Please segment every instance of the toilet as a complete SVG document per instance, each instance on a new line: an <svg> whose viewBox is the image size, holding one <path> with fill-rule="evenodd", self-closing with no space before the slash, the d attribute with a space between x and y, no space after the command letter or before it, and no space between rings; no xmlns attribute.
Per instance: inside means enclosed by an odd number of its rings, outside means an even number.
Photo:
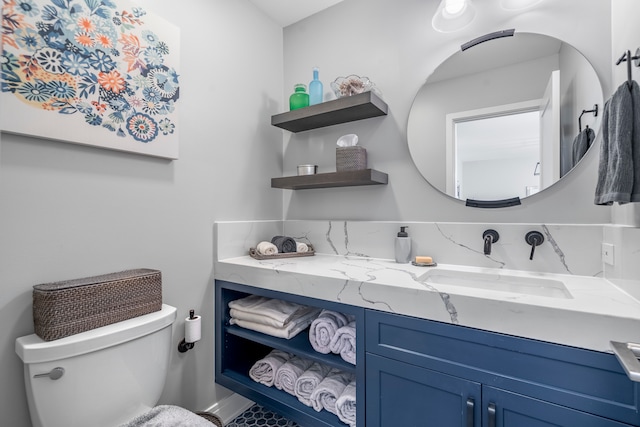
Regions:
<svg viewBox="0 0 640 427"><path fill-rule="evenodd" d="M158 401L163 390L169 364L173 323L176 318L176 308L163 304L159 311L52 341L44 341L35 334L18 338L15 347L16 352L23 362L27 397L33 427L114 427L127 422L154 407Z"/></svg>

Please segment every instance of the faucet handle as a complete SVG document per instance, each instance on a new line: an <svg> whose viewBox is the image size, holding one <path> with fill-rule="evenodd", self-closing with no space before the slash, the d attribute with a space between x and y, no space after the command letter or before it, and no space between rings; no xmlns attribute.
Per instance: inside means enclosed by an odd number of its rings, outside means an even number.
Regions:
<svg viewBox="0 0 640 427"><path fill-rule="evenodd" d="M529 231L525 236L525 240L528 244L532 246L530 256L530 258L528 259L532 260L534 255L535 248L540 245L544 242L544 238L543 234L538 231Z"/></svg>

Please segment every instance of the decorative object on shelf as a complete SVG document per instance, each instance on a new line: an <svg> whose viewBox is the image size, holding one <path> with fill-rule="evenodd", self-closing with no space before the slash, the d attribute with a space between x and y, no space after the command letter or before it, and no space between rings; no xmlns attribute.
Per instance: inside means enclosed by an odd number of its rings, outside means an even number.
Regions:
<svg viewBox="0 0 640 427"><path fill-rule="evenodd" d="M338 147L336 149L336 169L338 172L347 171L360 170L367 169L367 155L365 147L357 146L358 140L358 136L354 134L348 134L339 138L337 142Z"/></svg>
<svg viewBox="0 0 640 427"><path fill-rule="evenodd" d="M309 175L313 175L317 173L318 166L316 165L306 164L308 165L298 165L297 168L297 174L298 176Z"/></svg>
<svg viewBox="0 0 640 427"><path fill-rule="evenodd" d="M314 66L313 71L313 79L309 85L309 105L319 104L323 102L323 95L324 91L322 82L319 79L319 68Z"/></svg>
<svg viewBox="0 0 640 427"><path fill-rule="evenodd" d="M290 109L291 111L310 106L309 105L309 95L306 91L306 85L302 84L295 84L294 87L294 93L290 96L289 101Z"/></svg>
<svg viewBox="0 0 640 427"><path fill-rule="evenodd" d="M336 96L338 98L346 97L355 95L370 91L381 97L381 94L373 82L367 77L361 77L357 75L349 75L345 77L339 77L330 84L330 85Z"/></svg>
<svg viewBox="0 0 640 427"><path fill-rule="evenodd" d="M8 17L2 40L2 91L0 95L1 129L6 132L172 159L178 159L178 125L180 29L175 25L124 0L74 2L53 0L49 1L3 2L3 16Z"/></svg>
<svg viewBox="0 0 640 427"><path fill-rule="evenodd" d="M277 259L295 257L314 256L315 252L312 244L306 244L308 250L305 252L276 253L275 254L267 255L260 253L257 249L253 247L249 249L249 256L255 259L260 260Z"/></svg>

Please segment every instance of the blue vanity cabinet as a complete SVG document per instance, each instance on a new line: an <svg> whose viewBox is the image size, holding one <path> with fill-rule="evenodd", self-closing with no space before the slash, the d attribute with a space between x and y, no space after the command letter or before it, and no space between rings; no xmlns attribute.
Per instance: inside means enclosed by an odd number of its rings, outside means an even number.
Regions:
<svg viewBox="0 0 640 427"><path fill-rule="evenodd" d="M249 376L249 371L255 362L267 355L273 349L278 349L356 374L356 402L364 402L365 379L364 356L364 308L341 304L224 281L215 280L215 382L257 403L262 404L304 427L346 427L337 416L325 410L318 412L298 401L296 397L274 387L268 387L252 380ZM308 329L289 340L275 337L239 327L230 323L228 303L233 300L242 298L249 295L260 295L354 315L356 319L356 365L350 364L335 354L322 354L315 351L309 341ZM358 405L357 410L357 427L365 427L364 405Z"/></svg>
<svg viewBox="0 0 640 427"><path fill-rule="evenodd" d="M367 366L366 407L367 427L424 426L449 427L535 427L552 426L575 427L607 427L640 426L640 391L637 384L629 380L613 355L521 338L464 327L370 310L366 310L366 362Z"/></svg>

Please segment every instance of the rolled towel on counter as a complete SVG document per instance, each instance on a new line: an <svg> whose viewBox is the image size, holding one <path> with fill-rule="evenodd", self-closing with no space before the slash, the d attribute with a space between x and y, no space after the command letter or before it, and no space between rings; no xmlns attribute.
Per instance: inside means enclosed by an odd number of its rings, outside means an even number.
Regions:
<svg viewBox="0 0 640 427"><path fill-rule="evenodd" d="M261 241L257 246L256 249L259 254L264 255L274 255L278 253L278 248L273 243L265 241Z"/></svg>
<svg viewBox="0 0 640 427"><path fill-rule="evenodd" d="M295 396L295 385L298 378L314 363L312 360L296 356L294 356L279 368L276 374L274 385L280 390L283 390L288 393Z"/></svg>
<svg viewBox="0 0 640 427"><path fill-rule="evenodd" d="M311 327L309 333L309 339L312 346L316 351L325 354L327 354L331 352L330 344L337 330L349 323L350 318L344 314L334 311L324 309L320 313L318 317L311 323Z"/></svg>
<svg viewBox="0 0 640 427"><path fill-rule="evenodd" d="M293 238L285 236L274 236L270 242L276 246L279 253L295 253L297 249L297 245L295 240Z"/></svg>
<svg viewBox="0 0 640 427"><path fill-rule="evenodd" d="M291 354L275 349L274 348L268 355L254 363L254 365L250 368L249 377L255 381L270 387L274 384L276 373L280 367L293 357Z"/></svg>
<svg viewBox="0 0 640 427"><path fill-rule="evenodd" d="M355 380L350 382L336 401L336 414L341 421L347 424L351 427L356 427L356 384Z"/></svg>
<svg viewBox="0 0 640 427"><path fill-rule="evenodd" d="M355 365L356 363L356 323L354 321L337 330L330 344L330 348L333 353L340 354L343 360Z"/></svg>
<svg viewBox="0 0 640 427"><path fill-rule="evenodd" d="M349 383L355 379L355 375L333 368L330 372L320 383L312 393L310 398L313 408L318 412L324 409L336 415L336 402L343 392Z"/></svg>
<svg viewBox="0 0 640 427"><path fill-rule="evenodd" d="M301 253L305 253L309 251L309 248L307 244L302 242L296 242L297 248L296 247L296 252Z"/></svg>
<svg viewBox="0 0 640 427"><path fill-rule="evenodd" d="M310 398L312 393L324 378L328 375L331 370L331 367L317 362L314 362L305 372L300 375L295 384L295 395L299 401L307 406L311 407L312 405Z"/></svg>

